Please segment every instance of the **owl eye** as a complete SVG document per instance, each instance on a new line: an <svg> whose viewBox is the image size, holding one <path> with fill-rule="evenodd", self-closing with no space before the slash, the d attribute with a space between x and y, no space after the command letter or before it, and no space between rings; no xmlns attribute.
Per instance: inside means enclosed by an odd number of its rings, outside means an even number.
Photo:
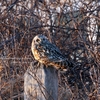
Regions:
<svg viewBox="0 0 100 100"><path fill-rule="evenodd" d="M45 41L44 37L43 40L44 41Z"/></svg>
<svg viewBox="0 0 100 100"><path fill-rule="evenodd" d="M36 39L36 42L39 42L40 40L41 39Z"/></svg>

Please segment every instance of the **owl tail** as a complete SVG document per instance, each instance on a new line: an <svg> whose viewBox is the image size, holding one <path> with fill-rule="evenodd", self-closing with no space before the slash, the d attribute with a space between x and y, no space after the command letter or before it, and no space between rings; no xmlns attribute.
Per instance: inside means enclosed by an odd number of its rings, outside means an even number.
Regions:
<svg viewBox="0 0 100 100"><path fill-rule="evenodd" d="M66 72L68 68L69 67L73 67L73 66L72 62L70 62L66 60L65 61L57 62L55 62L55 66L57 70L58 68L58 70Z"/></svg>

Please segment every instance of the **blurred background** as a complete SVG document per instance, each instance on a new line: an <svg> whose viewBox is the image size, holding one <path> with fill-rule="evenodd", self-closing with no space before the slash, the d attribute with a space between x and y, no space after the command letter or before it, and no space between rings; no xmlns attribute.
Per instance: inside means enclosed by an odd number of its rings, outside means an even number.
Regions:
<svg viewBox="0 0 100 100"><path fill-rule="evenodd" d="M86 96L91 100L99 100L100 96L100 1L98 0L0 0L0 100L23 100L24 86L23 87L24 81L24 80L23 76L25 72L30 64L34 59L32 54L31 51L31 43L34 36L38 34L43 34L47 36L51 42L57 45L68 60L72 61L75 65L75 67L70 69L66 74L64 77L61 73L61 75L59 75L59 94L61 94L64 88L68 87L69 91L70 89L70 94L72 97L72 100L84 100L84 96ZM68 97L68 94L65 93L63 97ZM74 72L70 70L73 68ZM65 99L60 99L63 100Z"/></svg>

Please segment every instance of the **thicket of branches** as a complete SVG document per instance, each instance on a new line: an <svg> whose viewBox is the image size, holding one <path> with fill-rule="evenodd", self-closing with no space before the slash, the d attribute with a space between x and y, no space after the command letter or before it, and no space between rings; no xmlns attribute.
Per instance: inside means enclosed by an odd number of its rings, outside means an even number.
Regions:
<svg viewBox="0 0 100 100"><path fill-rule="evenodd" d="M78 100L78 98L84 98L84 96L88 96L88 98L92 100L93 99L95 100L99 98L100 92L99 87L100 89L100 74L99 70L100 64L100 4L99 0L61 0L49 1L49 2L42 0L1 0L0 3L0 91L1 91L0 95L1 100L22 100L23 98L23 94L24 90L23 89L23 76L30 63L34 59L30 49L31 45L32 38L36 35L39 34L43 34L47 36L50 40L51 42L56 44L67 58L75 64L75 67L69 69L65 76L61 75L60 80L61 87L66 85L62 85L66 83L69 87L73 96L73 100ZM76 89L78 91L73 91Z"/></svg>

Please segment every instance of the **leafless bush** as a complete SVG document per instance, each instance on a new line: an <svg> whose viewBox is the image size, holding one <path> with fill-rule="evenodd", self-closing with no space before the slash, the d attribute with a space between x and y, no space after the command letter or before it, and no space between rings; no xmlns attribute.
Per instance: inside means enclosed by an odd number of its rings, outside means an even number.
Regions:
<svg viewBox="0 0 100 100"><path fill-rule="evenodd" d="M100 74L99 70L100 64L100 4L99 0L94 0L96 1L90 0L57 0L53 1L35 0L1 0L0 3L0 75L0 89L1 91L0 95L2 100L22 100L23 98L23 85L24 81L23 80L23 76L31 61L33 61L33 56L32 56L30 48L32 39L36 34L44 34L49 38L51 42L56 44L67 58L75 64L75 68L70 68L66 74L67 75L60 74L59 77L59 84L61 88L67 86L70 90L72 94L74 100L82 99L81 100L86 97L91 100L95 100L100 98Z"/></svg>

